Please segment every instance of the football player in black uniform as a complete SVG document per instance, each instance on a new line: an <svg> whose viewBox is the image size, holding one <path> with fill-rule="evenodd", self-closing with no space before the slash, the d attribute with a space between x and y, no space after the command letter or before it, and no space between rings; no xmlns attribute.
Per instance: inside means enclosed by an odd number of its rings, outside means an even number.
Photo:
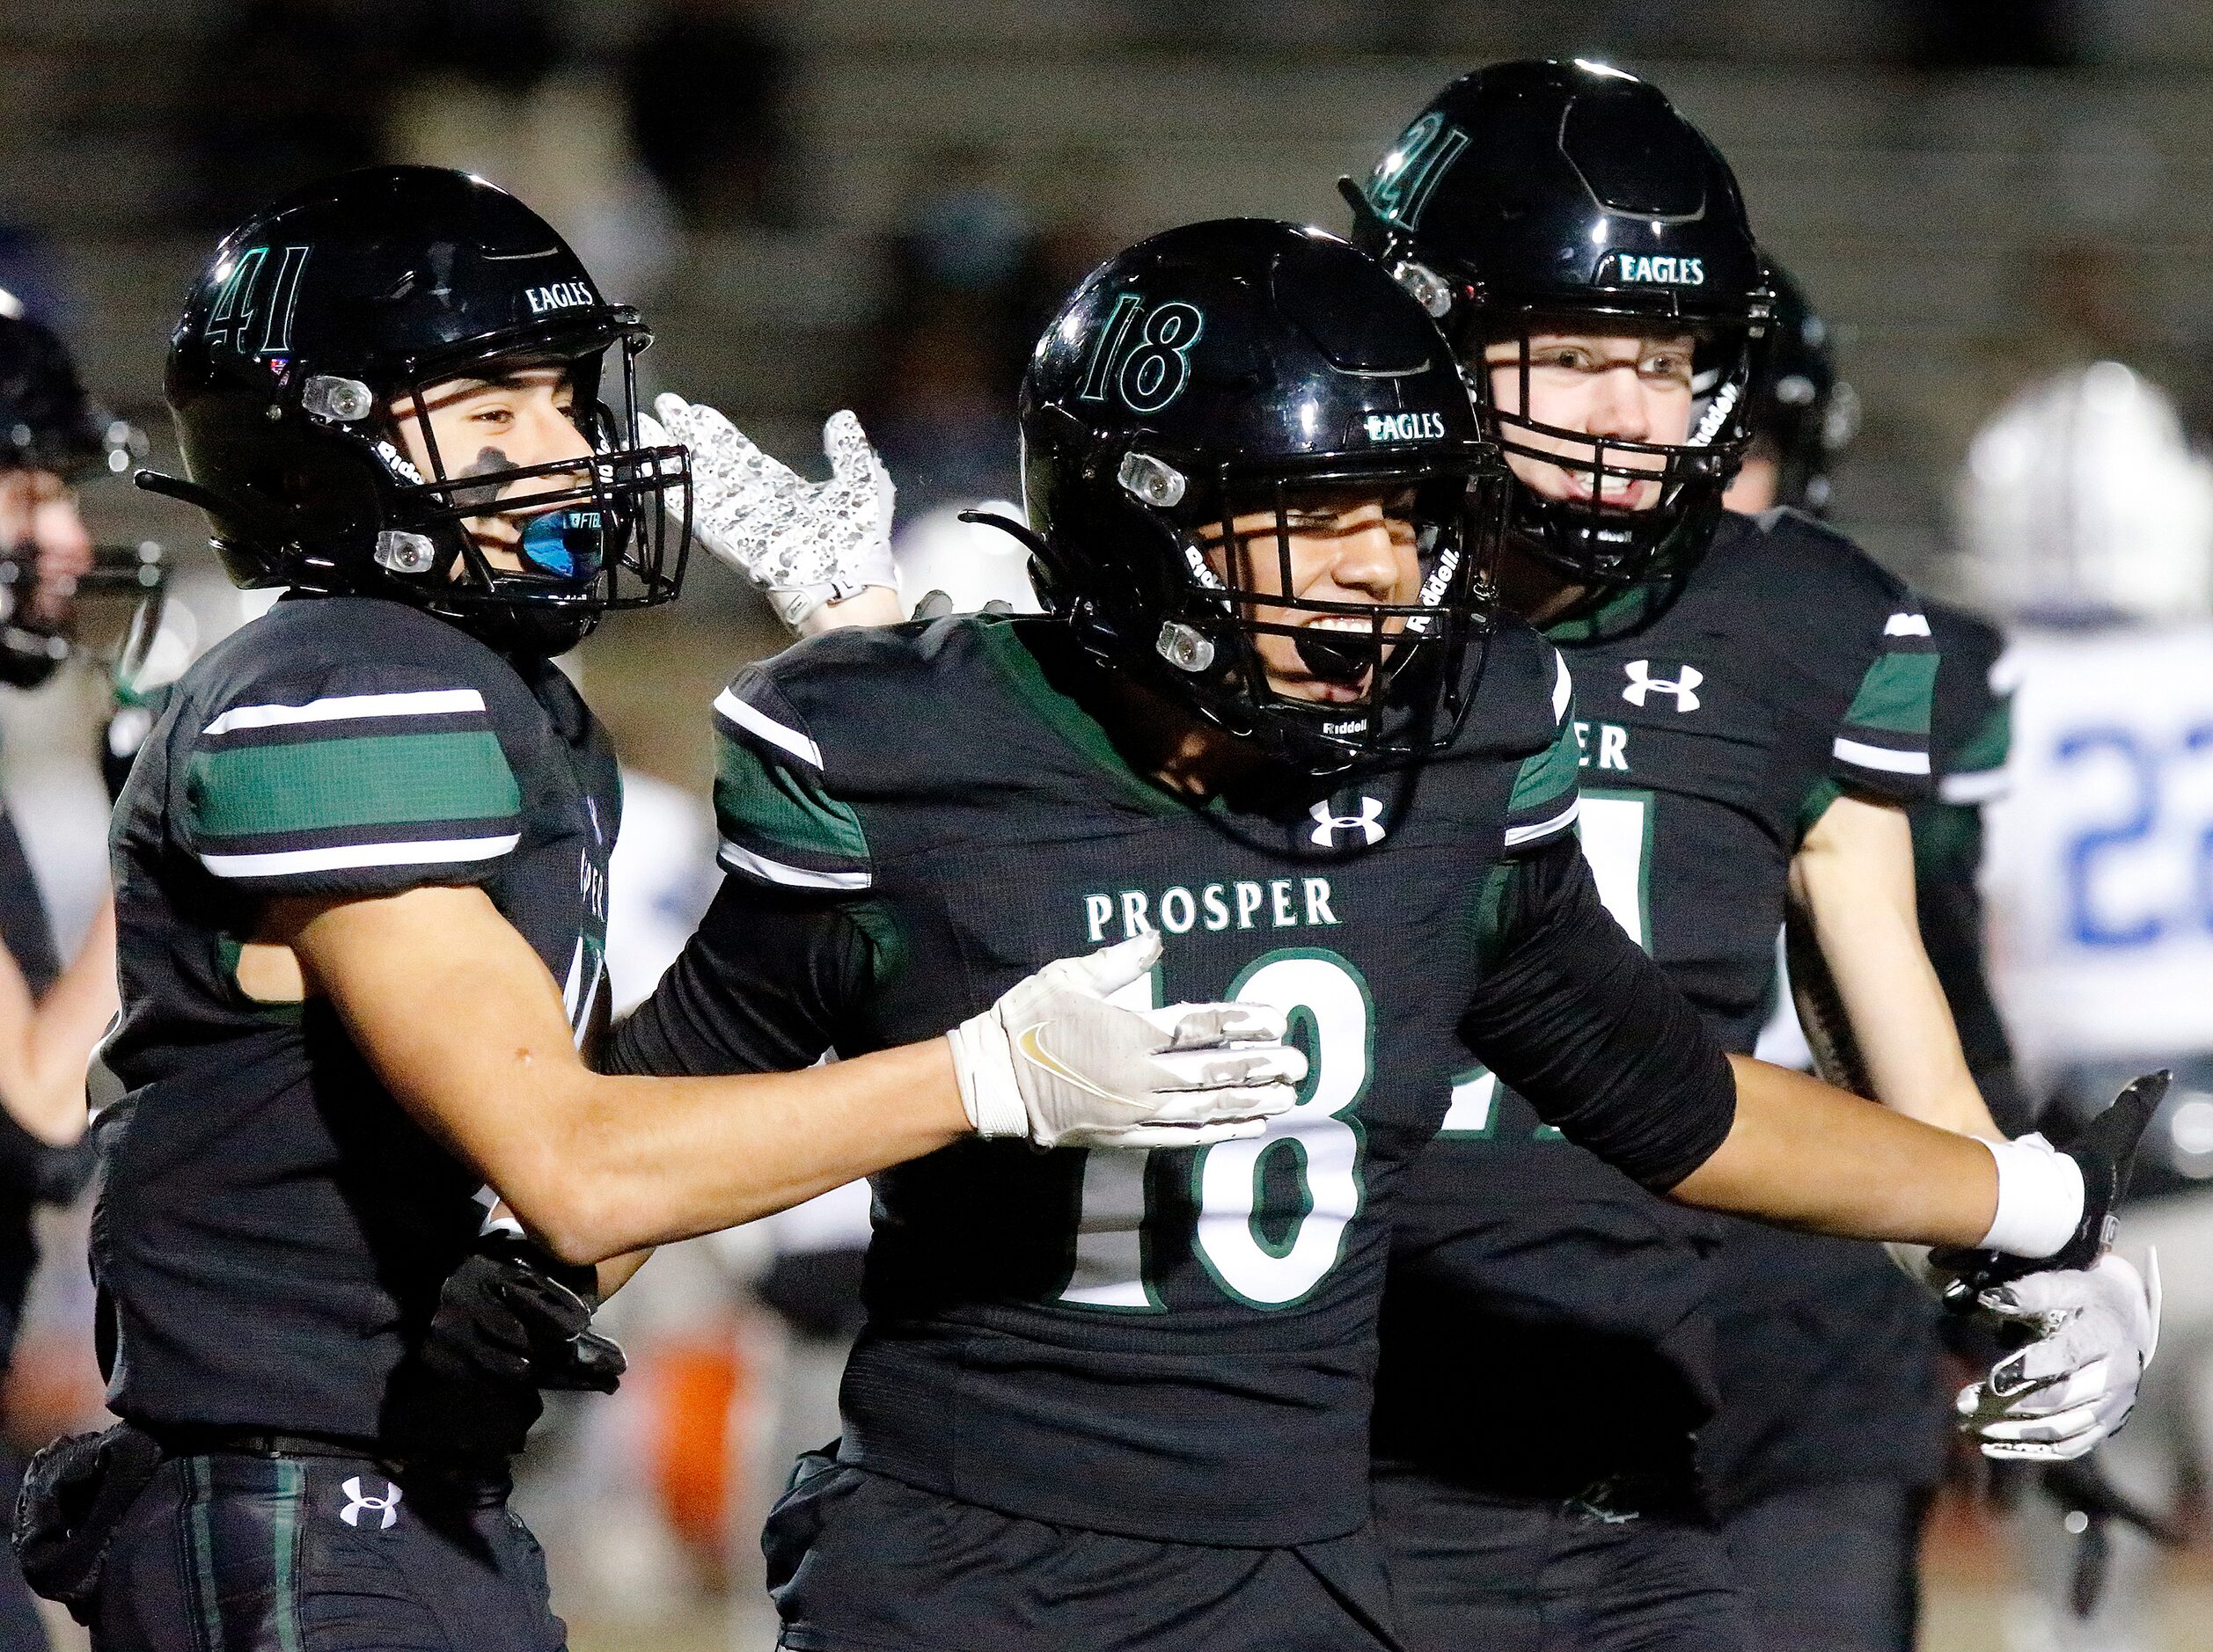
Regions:
<svg viewBox="0 0 2213 1652"><path fill-rule="evenodd" d="M1407 1166L1484 1064L1632 1185L1845 1232L1926 1224L1983 1149L1754 1062L1734 1060L1612 917L1573 843L1583 730L1559 654L1523 625L1493 619L1496 471L1446 342L1378 265L1321 231L1233 220L1169 231L1094 271L1045 333L1025 379L1021 416L1030 543L1047 617L961 618L820 635L740 676L716 702L723 888L686 953L613 1042L625 1071L757 1071L874 1049L984 1003L1035 955L1159 931L1173 946L1147 997L1199 988L1287 1008L1313 1061L1299 1104L1262 1139L1191 1151L951 1149L878 1175L865 1327L845 1378L842 1444L803 1460L764 1539L788 1647L1371 1648L1398 1644L1368 1517L1367 1417L1389 1208ZM2002 1162L2054 1165L2048 1151L1999 1147Z"/></svg>
<svg viewBox="0 0 2213 1652"><path fill-rule="evenodd" d="M1718 1319L1720 1409L1702 1436L1703 1464L1760 1645L1900 1648L1913 1643L1921 1514L1942 1473L1950 1410L1941 1389L1932 1311L1924 1296L1868 1247L1779 1235L1726 1249ZM2004 638L1982 619L1944 603L1921 603L1941 657L1930 709L1933 793L1909 804L1919 927L1977 1087L2008 1130L2026 1129L2013 1081L2011 1051L1982 962L1981 807L2003 787L2009 731L2007 698L1992 681ZM1775 311L1766 359L1750 399L1751 450L1724 499L1729 509L1753 515L1781 505L1821 517L1830 499L1828 470L1857 430L1858 400L1837 372L1828 326L1786 272L1769 263ZM1866 1082L1850 1028L1821 984L1820 954L1799 925L1792 955L1806 1028L1825 1076L1855 1089Z"/></svg>
<svg viewBox="0 0 2213 1652"><path fill-rule="evenodd" d="M104 901L76 958L62 969L49 918L11 816L0 807L0 1369L5 1368L37 1254L32 1226L36 1204L74 1199L91 1172L91 1152L84 1144L85 1070L93 1045L114 1012L114 910ZM123 453L120 427L94 413L60 339L0 292L0 683L32 688L49 677L67 651L75 586L94 567L93 546L77 508L76 484L107 470L110 453ZM0 1647L44 1645L34 1606L11 1555L0 1556ZM17 1461L0 1447L0 1503L12 1504Z"/></svg>
<svg viewBox="0 0 2213 1652"><path fill-rule="evenodd" d="M1725 1049L1749 1050L1765 1016L1785 907L1802 907L1878 1096L1902 1112L1960 1129L1995 1135L1916 933L1907 805L1926 792L1938 647L1919 603L1841 537L1795 514L1725 515L1721 492L1751 442L1745 404L1774 303L1733 179L1719 156L1650 85L1600 64L1518 62L1457 80L1411 122L1355 197L1360 233L1454 340L1513 476L1503 599L1560 647L1578 688L1584 844L1609 910L1692 998ZM1384 1319L1377 1422L1378 1503L1400 1606L1415 1646L1745 1645L1728 1561L1701 1509L1692 1436L1714 1404L1711 1312L1717 1226L1667 1208L1549 1128L1513 1085L1470 1073L1440 1136L1406 1178ZM1777 1290L1795 1238L1733 1224L1729 1239ZM1985 1436L2003 1449L2076 1424L2006 1418ZM2144 1301L2141 1283L2115 1259L2093 1288ZM1894 1419L1850 1414L1836 1425L1883 1435ZM1859 1357L1887 1360L1887 1344L1863 1330ZM1818 1320L1826 1307L1818 1287L1795 1310Z"/></svg>
<svg viewBox="0 0 2213 1652"><path fill-rule="evenodd" d="M607 1385L583 1327L605 1258L761 1214L978 1129L1037 1141L1186 1141L1257 1130L1304 1067L1270 1012L1241 1006L1169 1007L1148 1020L1102 1000L1151 961L1143 944L1055 967L960 1031L811 1074L685 1082L598 1078L579 1055L605 1021L605 874L619 805L612 754L553 660L611 610L674 596L687 537L661 509L685 479L681 450L636 446L632 360L650 339L635 311L609 303L553 230L507 194L458 172L385 167L311 187L253 216L220 245L174 333L165 387L191 479L141 478L204 509L233 577L289 593L186 673L130 773L114 828L124 1013L106 1059L128 1092L95 1126L105 1175L92 1246L110 1403L126 1424L48 1455L21 1541L36 1581L84 1613L103 1648L552 1648L561 1643L535 1544L503 1507L509 1433L474 1428L493 1377L526 1392L548 1380ZM480 1239L500 1196L552 1250L478 1268ZM452 1371L455 1320L507 1327L485 1368Z"/></svg>

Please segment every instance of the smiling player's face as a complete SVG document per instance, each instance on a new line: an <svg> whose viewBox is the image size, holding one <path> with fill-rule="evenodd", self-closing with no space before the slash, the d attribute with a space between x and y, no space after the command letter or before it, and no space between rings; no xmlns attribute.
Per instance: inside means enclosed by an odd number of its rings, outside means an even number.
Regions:
<svg viewBox="0 0 2213 1652"><path fill-rule="evenodd" d="M1411 490L1357 490L1295 496L1286 508L1284 555L1274 508L1236 515L1226 541L1218 526L1201 537L1209 563L1226 582L1261 596L1286 596L1301 601L1355 605L1410 604L1417 601L1421 574ZM1345 704L1365 699L1373 690L1373 664L1350 683L1316 674L1301 654L1297 638L1264 631L1255 637L1255 647L1272 691L1286 698L1323 704ZM1321 613L1263 602L1245 610L1250 619L1326 635L1334 631L1367 640L1374 622L1359 616ZM1402 617L1384 620L1387 634L1403 629Z"/></svg>
<svg viewBox="0 0 2213 1652"><path fill-rule="evenodd" d="M426 477L432 472L421 425L426 419L449 479L577 460L575 469L493 487L456 492L457 503L488 506L503 500L520 501L515 509L464 519L464 530L495 570L516 573L525 566L518 548L532 498L579 486L588 480L591 445L577 422L575 388L565 367L524 368L495 378L463 378L443 381L395 406L406 455Z"/></svg>
<svg viewBox="0 0 2213 1652"><path fill-rule="evenodd" d="M1690 335L1601 329L1535 332L1528 335L1528 420L1555 429L1633 442L1678 445L1687 439L1691 425L1694 339ZM1616 474L1595 478L1589 471L1550 463L1539 455L1509 450L1506 462L1524 485L1546 500L1600 503L1622 509L1649 509L1660 502L1662 484ZM1503 415L1522 415L1522 338L1495 340L1484 352L1494 405ZM1592 444L1541 432L1516 429L1513 443L1589 464L1598 450ZM1660 471L1661 456L1608 450L1605 460L1610 471Z"/></svg>

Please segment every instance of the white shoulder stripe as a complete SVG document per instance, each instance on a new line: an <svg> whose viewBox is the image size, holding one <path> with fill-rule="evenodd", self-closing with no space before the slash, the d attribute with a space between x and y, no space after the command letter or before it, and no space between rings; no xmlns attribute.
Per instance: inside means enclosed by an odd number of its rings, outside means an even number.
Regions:
<svg viewBox="0 0 2213 1652"><path fill-rule="evenodd" d="M510 852L519 841L519 833L485 837L337 845L316 849L234 854L202 854L199 858L208 871L219 877L241 878L275 876L353 868L464 863L493 859Z"/></svg>
<svg viewBox="0 0 2213 1652"><path fill-rule="evenodd" d="M1883 634L1887 637L1902 637L1907 636L1931 637L1931 632L1928 621L1923 614L1914 611L1900 611L1891 615L1887 621Z"/></svg>
<svg viewBox="0 0 2213 1652"><path fill-rule="evenodd" d="M218 716L201 731L203 738L237 730L352 719L433 715L485 711L484 700L479 690L465 688L323 698L298 705L268 705L235 707Z"/></svg>
<svg viewBox="0 0 2213 1652"><path fill-rule="evenodd" d="M1552 693L1552 701L1556 723L1562 721L1565 717L1573 698L1573 682L1563 652L1555 649L1557 673Z"/></svg>
<svg viewBox="0 0 2213 1652"><path fill-rule="evenodd" d="M714 702L714 709L755 735L794 755L819 771L824 765L819 745L797 730L778 722L725 688Z"/></svg>
<svg viewBox="0 0 2213 1652"><path fill-rule="evenodd" d="M1931 772L1931 761L1927 751L1895 751L1840 737L1833 742L1833 757L1865 768L1888 772L1908 774L1927 774Z"/></svg>
<svg viewBox="0 0 2213 1652"><path fill-rule="evenodd" d="M1511 848L1552 835L1572 824L1579 816L1580 800L1579 795L1562 812L1542 822L1508 829L1504 835L1504 846Z"/></svg>
<svg viewBox="0 0 2213 1652"><path fill-rule="evenodd" d="M725 838L719 844L719 859L732 869L748 873L767 881L791 887L840 890L863 890L872 886L873 875L869 871L825 872L797 867L765 857Z"/></svg>
<svg viewBox="0 0 2213 1652"><path fill-rule="evenodd" d="M1993 800L2006 794L2011 790L2011 772L2005 767L1982 771L1947 774L1938 778L1938 795L1944 803L1962 806L1973 806Z"/></svg>

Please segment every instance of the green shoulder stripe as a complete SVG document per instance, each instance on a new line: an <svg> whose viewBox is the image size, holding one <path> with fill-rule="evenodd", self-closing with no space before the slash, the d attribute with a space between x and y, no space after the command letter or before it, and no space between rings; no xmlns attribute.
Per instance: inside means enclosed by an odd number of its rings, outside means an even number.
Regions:
<svg viewBox="0 0 2213 1652"><path fill-rule="evenodd" d="M1582 751L1572 715L1563 720L1553 742L1546 749L1522 761L1509 796L1508 813L1516 822L1528 815L1557 812L1578 786Z"/></svg>
<svg viewBox="0 0 2213 1652"><path fill-rule="evenodd" d="M717 772L714 793L719 829L727 841L781 858L796 854L815 869L868 866L870 856L865 833L855 810L827 792L819 772L795 763L771 760L749 742L727 732L718 732Z"/></svg>
<svg viewBox="0 0 2213 1652"><path fill-rule="evenodd" d="M2011 699L2000 699L1993 704L1979 727L1957 750L1948 755L1943 765L1946 772L1954 774L1975 774L2004 768L2011 751Z"/></svg>
<svg viewBox="0 0 2213 1652"><path fill-rule="evenodd" d="M230 839L435 822L463 822L512 818L521 811L521 792L495 735L481 730L345 737L199 750L190 759L187 787L193 828L204 837Z"/></svg>
<svg viewBox="0 0 2213 1652"><path fill-rule="evenodd" d="M1843 721L1850 728L1925 738L1929 733L1931 705L1941 654L1934 652L1887 652L1878 656L1867 669Z"/></svg>

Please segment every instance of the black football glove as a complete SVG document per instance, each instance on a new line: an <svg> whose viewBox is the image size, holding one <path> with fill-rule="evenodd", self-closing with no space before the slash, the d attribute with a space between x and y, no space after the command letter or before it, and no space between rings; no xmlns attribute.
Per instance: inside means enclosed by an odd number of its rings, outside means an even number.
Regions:
<svg viewBox="0 0 2213 1652"><path fill-rule="evenodd" d="M394 1376L384 1432L385 1444L398 1454L436 1460L510 1456L518 1451L542 1409L541 1391L614 1392L627 1363L619 1344L590 1328L597 1297L594 1269L566 1265L528 1240L495 1234L481 1240L447 1278L423 1342Z"/></svg>
<svg viewBox="0 0 2213 1652"><path fill-rule="evenodd" d="M2133 1160L2142 1137L2163 1100L2172 1078L2171 1071L2161 1070L2138 1078L2123 1089L2112 1105L2085 1125L2060 1151L2080 1167L2084 1186L2084 1207L2073 1235L2055 1254L2040 1259L1971 1248L1940 1249L1931 1254L1931 1267L1953 1276L1943 1289L1945 1303L1960 1312L1973 1311L1982 1293L2032 1274L2090 1268L2111 1243L2117 1225L2116 1207L2126 1197Z"/></svg>
<svg viewBox="0 0 2213 1652"><path fill-rule="evenodd" d="M527 1239L493 1234L485 1238L446 1281L426 1345L456 1367L529 1383L541 1390L613 1393L627 1364L623 1352L613 1341L591 1330L590 1322L597 1305L596 1269L562 1263Z"/></svg>

